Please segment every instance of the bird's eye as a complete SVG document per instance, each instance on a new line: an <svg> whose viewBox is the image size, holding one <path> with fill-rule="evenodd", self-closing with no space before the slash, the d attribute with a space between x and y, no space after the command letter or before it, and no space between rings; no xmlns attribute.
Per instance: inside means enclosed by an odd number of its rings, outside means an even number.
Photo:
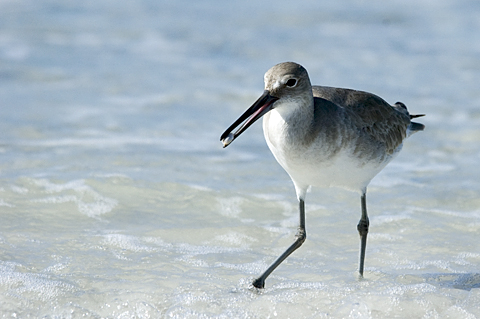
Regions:
<svg viewBox="0 0 480 319"><path fill-rule="evenodd" d="M295 87L297 83L297 80L292 78L293 79L289 79L286 83L286 86L289 87Z"/></svg>

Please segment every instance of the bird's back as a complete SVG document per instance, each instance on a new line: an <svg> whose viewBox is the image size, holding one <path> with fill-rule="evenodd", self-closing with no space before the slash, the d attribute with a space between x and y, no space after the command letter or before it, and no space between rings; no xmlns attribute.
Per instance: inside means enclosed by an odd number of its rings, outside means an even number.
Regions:
<svg viewBox="0 0 480 319"><path fill-rule="evenodd" d="M358 133L362 135L373 143L378 143L384 146L384 151L388 154L393 154L405 138L416 131L423 130L424 125L410 121L411 118L417 116L410 116L404 104L399 102L392 106L384 100L376 95L366 92L348 89L320 86L313 86L312 89L315 100L315 111L323 113L326 112L332 113L334 108L338 116L344 117L342 121L337 121L337 123L346 123ZM323 116L316 116L316 118L326 118Z"/></svg>

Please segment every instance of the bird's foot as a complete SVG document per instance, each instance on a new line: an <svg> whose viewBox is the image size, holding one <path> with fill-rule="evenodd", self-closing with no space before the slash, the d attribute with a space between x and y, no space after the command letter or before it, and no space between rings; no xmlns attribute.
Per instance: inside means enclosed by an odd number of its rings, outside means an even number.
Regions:
<svg viewBox="0 0 480 319"><path fill-rule="evenodd" d="M262 278L258 278L254 280L252 284L255 288L259 289L263 289L264 288L265 280Z"/></svg>

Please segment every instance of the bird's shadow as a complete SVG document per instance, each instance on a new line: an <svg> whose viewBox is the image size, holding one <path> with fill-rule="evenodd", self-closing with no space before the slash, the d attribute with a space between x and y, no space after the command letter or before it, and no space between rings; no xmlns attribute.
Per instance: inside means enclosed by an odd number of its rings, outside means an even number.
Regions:
<svg viewBox="0 0 480 319"><path fill-rule="evenodd" d="M421 275L425 282L439 287L446 288L451 288L464 290L469 291L475 288L480 288L480 273L462 273L464 274L456 273L434 273L432 274L425 274Z"/></svg>

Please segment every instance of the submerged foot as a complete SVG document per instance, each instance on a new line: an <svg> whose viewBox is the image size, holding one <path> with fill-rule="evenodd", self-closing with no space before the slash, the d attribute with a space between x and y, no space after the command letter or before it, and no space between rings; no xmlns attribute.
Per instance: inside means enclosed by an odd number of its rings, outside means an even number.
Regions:
<svg viewBox="0 0 480 319"><path fill-rule="evenodd" d="M264 288L264 284L265 282L263 278L256 278L258 279L254 280L252 284L255 288L262 289Z"/></svg>

